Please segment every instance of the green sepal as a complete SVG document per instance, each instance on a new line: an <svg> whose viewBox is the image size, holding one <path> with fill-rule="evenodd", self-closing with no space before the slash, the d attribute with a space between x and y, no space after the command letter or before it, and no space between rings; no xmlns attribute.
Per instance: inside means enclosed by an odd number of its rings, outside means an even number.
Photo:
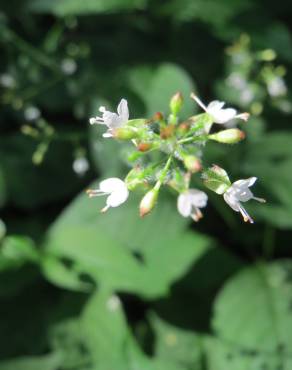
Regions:
<svg viewBox="0 0 292 370"><path fill-rule="evenodd" d="M209 189L215 192L220 195L226 192L227 190L231 185L231 183L227 173L225 170L216 165L213 165L213 166L205 171L204 172L202 176L205 186Z"/></svg>

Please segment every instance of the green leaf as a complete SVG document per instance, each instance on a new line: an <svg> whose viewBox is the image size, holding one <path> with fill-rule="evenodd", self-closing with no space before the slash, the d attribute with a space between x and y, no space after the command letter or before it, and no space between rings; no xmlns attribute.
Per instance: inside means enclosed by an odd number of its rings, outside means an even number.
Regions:
<svg viewBox="0 0 292 370"><path fill-rule="evenodd" d="M0 370L58 370L60 365L61 359L58 354L51 354L46 356L38 357L28 356L26 357L16 358L9 360L0 362Z"/></svg>
<svg viewBox="0 0 292 370"><path fill-rule="evenodd" d="M185 21L189 21L193 19L199 19L205 22L209 23L213 25L222 25L229 20L234 16L247 8L249 8L251 3L249 1L241 0L222 0L219 2L215 0L184 0L180 1L172 0L162 4L160 11L171 16L176 20Z"/></svg>
<svg viewBox="0 0 292 370"><path fill-rule="evenodd" d="M196 106L190 98L190 93L195 90L195 86L189 74L184 69L177 65L169 63L165 63L155 67L151 68L147 66L132 69L129 74L129 83L133 90L144 100L148 118L158 111L168 114L169 112L169 103L172 96L178 91L182 93L184 100L183 106L180 113L181 117L186 118L192 115L196 109Z"/></svg>
<svg viewBox="0 0 292 370"><path fill-rule="evenodd" d="M114 369L125 370L185 370L185 367L177 365L167 359L154 358L150 358L143 353L136 342L127 324L121 303L118 297L105 290L102 290L91 297L83 312L81 324L83 334L86 339L87 347L91 355L94 366L94 370L110 370Z"/></svg>
<svg viewBox="0 0 292 370"><path fill-rule="evenodd" d="M84 1L76 0L34 0L30 6L30 10L37 12L49 12L59 16L74 15L80 15L102 13L114 13L129 10L139 9L143 9L145 6L146 0L82 0Z"/></svg>
<svg viewBox="0 0 292 370"><path fill-rule="evenodd" d="M180 278L189 268L198 259L208 250L209 239L199 234L186 231L186 220L180 217L169 200L160 199L156 208L150 215L143 219L138 216L138 199L132 194L128 202L117 209L111 209L105 214L101 214L97 211L104 206L104 198L90 199L83 193L61 215L49 231L46 250L50 255L69 261L75 271L87 274L99 284L107 286L112 289L133 292L149 297L155 297L166 293L172 282ZM60 274L57 278L63 280ZM60 281L62 285L67 281ZM167 229L165 233L160 232Z"/></svg>
<svg viewBox="0 0 292 370"><path fill-rule="evenodd" d="M291 145L292 135L288 132L273 132L262 136L261 138L251 143L247 147L247 156L245 166L246 173L251 174L255 174L259 179L258 183L266 189L268 196L266 205L253 204L249 205L256 218L266 220L271 224L281 228L292 228L292 223L290 215L292 211L292 198L290 188L292 180L292 174L291 170L292 162L292 150ZM253 158L257 158L256 162Z"/></svg>
<svg viewBox="0 0 292 370"><path fill-rule="evenodd" d="M92 288L92 284L87 283L81 281L79 271L76 271L72 268L66 267L66 261L62 261L62 259L57 258L49 254L45 254L42 259L41 268L42 266L42 271L46 279L57 286L71 290L80 291L87 291Z"/></svg>
<svg viewBox="0 0 292 370"><path fill-rule="evenodd" d="M160 360L168 361L177 365L185 369L194 369L198 370L201 369L201 360L202 352L200 336L191 331L182 329L168 323L157 316L158 315L151 314L151 323L155 332L155 356Z"/></svg>
<svg viewBox="0 0 292 370"><path fill-rule="evenodd" d="M215 304L212 325L216 335L222 342L220 348L216 348L216 356L226 356L226 351L221 347L228 346L239 365L231 369L244 369L238 356L250 365L245 368L259 370L259 359L263 359L270 370L281 368L290 369L292 357L290 350L292 327L292 313L291 309L292 295L292 263L286 259L269 264L260 264L244 270L230 280L219 294ZM221 358L220 362L226 365L218 369L228 369L226 361Z"/></svg>

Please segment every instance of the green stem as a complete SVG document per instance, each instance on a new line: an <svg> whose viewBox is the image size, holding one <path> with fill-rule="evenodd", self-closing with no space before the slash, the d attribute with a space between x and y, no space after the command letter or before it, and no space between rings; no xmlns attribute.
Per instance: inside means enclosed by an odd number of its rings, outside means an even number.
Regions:
<svg viewBox="0 0 292 370"><path fill-rule="evenodd" d="M161 172L159 179L156 183L154 187L154 189L158 191L160 188L166 176L171 164L173 158L173 154L172 156L171 154L167 161L162 171Z"/></svg>
<svg viewBox="0 0 292 370"><path fill-rule="evenodd" d="M208 136L206 135L202 135L198 137L195 137L193 136L185 138L178 141L177 144L182 144L198 141L204 141L206 140Z"/></svg>
<svg viewBox="0 0 292 370"><path fill-rule="evenodd" d="M18 49L29 55L36 61L40 64L54 71L59 72L60 72L57 64L52 60L45 54L38 49L32 46L11 30L7 28L1 31L3 32L2 37L4 40L12 42Z"/></svg>

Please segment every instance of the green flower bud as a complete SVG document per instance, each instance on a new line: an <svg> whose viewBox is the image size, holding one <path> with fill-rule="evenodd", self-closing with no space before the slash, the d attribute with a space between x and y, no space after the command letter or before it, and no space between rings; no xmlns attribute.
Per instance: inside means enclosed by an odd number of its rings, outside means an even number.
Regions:
<svg viewBox="0 0 292 370"><path fill-rule="evenodd" d="M205 171L202 176L205 186L218 194L222 194L226 192L226 191L231 185L231 184L230 180L226 171L220 167L216 165L213 165L213 166Z"/></svg>
<svg viewBox="0 0 292 370"><path fill-rule="evenodd" d="M140 216L143 217L150 213L155 206L156 204L159 192L159 189L157 189L153 188L145 194L140 203L139 209L140 211Z"/></svg>
<svg viewBox="0 0 292 370"><path fill-rule="evenodd" d="M232 128L234 129L227 129L214 134L209 135L208 138L215 141L222 143L230 144L234 144L237 143L245 138L245 134L243 131L236 128Z"/></svg>
<svg viewBox="0 0 292 370"><path fill-rule="evenodd" d="M186 169L193 173L195 173L199 172L202 168L201 162L198 157L197 157L193 155L186 155L183 159L184 165Z"/></svg>
<svg viewBox="0 0 292 370"><path fill-rule="evenodd" d="M134 127L126 126L121 126L123 127L116 128L112 130L112 136L117 139L122 140L129 140L133 139L138 138L140 137L140 133L139 130Z"/></svg>
<svg viewBox="0 0 292 370"><path fill-rule="evenodd" d="M182 107L183 103L183 97L181 93L179 92L178 92L174 95L173 95L170 101L170 109L172 113L172 114L176 116L180 111Z"/></svg>
<svg viewBox="0 0 292 370"><path fill-rule="evenodd" d="M144 169L139 166L136 166L129 172L125 179L125 182L127 186L128 190L132 191L136 189L138 186L143 185L145 186L147 183L145 179L145 178L147 175L147 169Z"/></svg>

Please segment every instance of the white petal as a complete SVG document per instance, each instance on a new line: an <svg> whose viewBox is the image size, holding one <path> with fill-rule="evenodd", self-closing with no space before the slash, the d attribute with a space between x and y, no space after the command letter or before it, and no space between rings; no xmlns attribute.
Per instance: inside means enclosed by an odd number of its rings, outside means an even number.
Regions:
<svg viewBox="0 0 292 370"><path fill-rule="evenodd" d="M179 195L177 201L177 208L179 213L184 217L189 217L191 213L192 209L192 206L189 197L187 193L183 193Z"/></svg>
<svg viewBox="0 0 292 370"><path fill-rule="evenodd" d="M238 201L228 189L223 195L225 201L234 211L238 212L240 209L240 205Z"/></svg>
<svg viewBox="0 0 292 370"><path fill-rule="evenodd" d="M113 137L113 136L110 130L109 130L102 135L104 138L109 138Z"/></svg>
<svg viewBox="0 0 292 370"><path fill-rule="evenodd" d="M207 111L211 114L212 114L211 111L217 111L222 109L225 104L225 102L221 102L216 100L211 102L210 102L207 107Z"/></svg>
<svg viewBox="0 0 292 370"><path fill-rule="evenodd" d="M129 117L129 113L127 100L122 98L118 106L117 110L118 114L122 120L124 122L128 121Z"/></svg>
<svg viewBox="0 0 292 370"><path fill-rule="evenodd" d="M235 117L237 113L238 112L234 109L232 108L228 108L226 109L222 109L216 112L212 113L209 113L213 116L215 124L216 123L225 123L229 121Z"/></svg>
<svg viewBox="0 0 292 370"><path fill-rule="evenodd" d="M251 187L256 182L257 178L258 177L249 177L251 178L239 180L233 183L233 187L234 186L242 188L247 187Z"/></svg>
<svg viewBox="0 0 292 370"><path fill-rule="evenodd" d="M116 207L120 205L126 201L128 197L129 193L128 189L125 187L120 187L119 189L111 193L108 197L106 202L107 206L112 207Z"/></svg>
<svg viewBox="0 0 292 370"><path fill-rule="evenodd" d="M102 192L107 193L111 193L120 189L127 189L126 185L125 184L121 179L113 177L114 178L109 178L104 180L100 182L99 188Z"/></svg>
<svg viewBox="0 0 292 370"><path fill-rule="evenodd" d="M188 193L189 195L189 199L192 205L198 208L201 208L206 207L208 198L207 194L202 191L195 189L189 189Z"/></svg>

